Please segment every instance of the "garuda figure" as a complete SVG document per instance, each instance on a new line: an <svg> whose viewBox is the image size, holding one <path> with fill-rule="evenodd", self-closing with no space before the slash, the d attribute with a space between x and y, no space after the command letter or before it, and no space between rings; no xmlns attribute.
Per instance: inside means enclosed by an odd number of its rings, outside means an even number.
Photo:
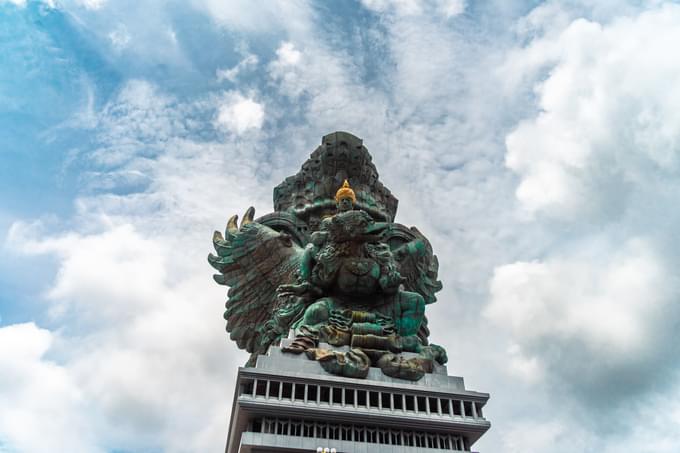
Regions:
<svg viewBox="0 0 680 453"><path fill-rule="evenodd" d="M425 306L436 301L435 293L442 288L437 278L438 262L429 242L415 227L409 228L394 222L398 200L378 181L377 171L360 139L348 133L336 132L325 137L298 174L287 179L274 190L275 212L254 220L254 209L249 207L239 227L236 215L229 220L225 236L216 231L212 240L218 255L209 255L209 263L221 273L214 276L217 282L230 287L224 316L231 339L252 354L248 365L253 366L258 355L263 354L292 330L293 336L282 349L285 353L297 354L304 353L330 373L352 377L366 377L371 366L379 367L388 376L416 381L435 366L447 362L444 349L429 342Z"/></svg>

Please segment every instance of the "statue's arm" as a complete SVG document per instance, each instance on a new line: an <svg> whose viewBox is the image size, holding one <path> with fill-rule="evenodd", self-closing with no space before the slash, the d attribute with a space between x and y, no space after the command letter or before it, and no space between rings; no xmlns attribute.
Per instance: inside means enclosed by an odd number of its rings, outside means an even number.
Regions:
<svg viewBox="0 0 680 453"><path fill-rule="evenodd" d="M322 292L320 288L314 283L312 278L314 267L316 264L316 257L319 251L320 246L325 242L325 235L319 232L312 233L312 242L306 245L303 253L298 271L299 279L297 284L292 284L280 285L278 289L278 293L290 293L298 296L309 295L316 297L320 296Z"/></svg>
<svg viewBox="0 0 680 453"><path fill-rule="evenodd" d="M314 244L310 242L305 248L299 270L300 280L305 281L310 281L310 280L315 262L315 257L318 251L318 247Z"/></svg>
<svg viewBox="0 0 680 453"><path fill-rule="evenodd" d="M404 282L405 279L401 277L398 271L389 269L379 278L379 283L383 293L390 294L394 294L398 292L400 284Z"/></svg>
<svg viewBox="0 0 680 453"><path fill-rule="evenodd" d="M381 275L379 279L379 284L383 293L394 294L398 292L400 286L405 280L401 275L398 270L397 264L388 246L383 244L377 248L377 255L381 264Z"/></svg>

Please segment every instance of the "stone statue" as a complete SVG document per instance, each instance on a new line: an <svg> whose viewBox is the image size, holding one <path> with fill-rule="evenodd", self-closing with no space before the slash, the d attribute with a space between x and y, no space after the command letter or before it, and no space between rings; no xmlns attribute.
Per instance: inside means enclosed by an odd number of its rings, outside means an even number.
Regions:
<svg viewBox="0 0 680 453"><path fill-rule="evenodd" d="M294 354L304 353L330 373L352 377L366 377L370 366L379 367L388 376L417 381L437 363L444 364L447 356L443 348L429 344L425 306L436 301L435 293L442 288L437 278L438 262L427 239L416 229L394 223L397 201L380 182L370 156L359 138L341 131L323 137L322 144L294 177L287 178L274 192L275 212L254 220L254 208L248 209L239 228L236 215L229 220L225 236L216 231L213 240L217 255L209 255L209 263L221 273L214 276L218 283L230 286L225 316L231 339L252 354L248 365L253 366L257 355L266 353L270 345L277 343L293 328L294 338L282 351Z"/></svg>

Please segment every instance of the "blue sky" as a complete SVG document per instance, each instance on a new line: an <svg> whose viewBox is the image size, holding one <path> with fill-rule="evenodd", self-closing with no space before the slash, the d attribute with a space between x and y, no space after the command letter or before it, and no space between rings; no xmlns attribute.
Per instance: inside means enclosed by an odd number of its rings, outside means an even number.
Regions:
<svg viewBox="0 0 680 453"><path fill-rule="evenodd" d="M494 426L475 447L482 452L676 452L680 447L680 397L677 342L680 250L675 240L680 222L676 207L680 191L680 62L673 55L680 38L680 7L670 2L466 2L462 0L366 0L351 2L200 0L169 2L96 0L48 1L5 0L0 2L0 241L4 258L0 268L0 452L212 451L223 447L236 369L248 357L227 340L222 315L225 291L213 284L206 260L212 231L253 204L260 215L271 211L272 187L294 173L329 131L346 130L364 139L383 181L400 200L397 221L416 226L429 237L439 258L444 289L437 304L428 307L433 340L449 350L449 373L464 376L468 387L493 395L484 412Z"/></svg>

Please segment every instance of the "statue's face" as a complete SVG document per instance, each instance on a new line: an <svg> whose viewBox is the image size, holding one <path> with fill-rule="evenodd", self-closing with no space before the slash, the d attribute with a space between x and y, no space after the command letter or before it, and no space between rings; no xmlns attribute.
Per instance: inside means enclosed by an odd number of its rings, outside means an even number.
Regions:
<svg viewBox="0 0 680 453"><path fill-rule="evenodd" d="M351 198L350 197L346 197L341 199L337 202L337 210L340 212L344 212L349 211L353 209L353 203Z"/></svg>
<svg viewBox="0 0 680 453"><path fill-rule="evenodd" d="M380 222L376 222L371 218L369 214L361 210L351 210L339 213L331 218L331 221L324 227L330 234L330 240L334 242L356 241L363 242L372 242L377 240L379 236L386 227L387 224Z"/></svg>

